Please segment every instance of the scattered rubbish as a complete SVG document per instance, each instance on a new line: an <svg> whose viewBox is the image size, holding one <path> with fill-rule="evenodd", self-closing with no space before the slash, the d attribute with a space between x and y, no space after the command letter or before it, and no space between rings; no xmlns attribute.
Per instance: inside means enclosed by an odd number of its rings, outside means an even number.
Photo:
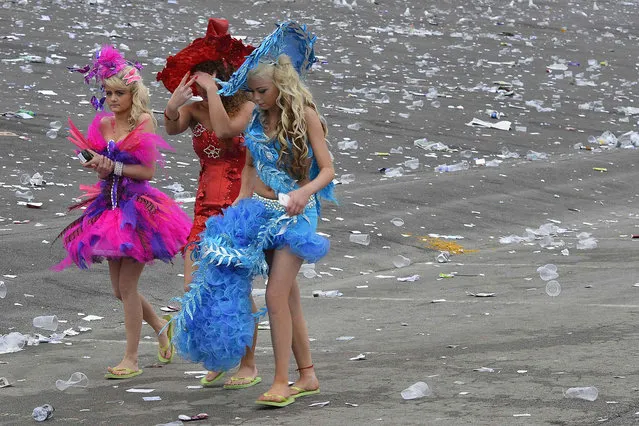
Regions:
<svg viewBox="0 0 639 426"><path fill-rule="evenodd" d="M199 413L199 414L192 416L190 416L182 414L178 415L178 419L182 421L188 422L189 421L194 421L206 419L209 417L207 413Z"/></svg>
<svg viewBox="0 0 639 426"><path fill-rule="evenodd" d="M411 259L407 257L401 255L397 255L393 260L393 265L397 268L401 268L409 266L411 263Z"/></svg>
<svg viewBox="0 0 639 426"><path fill-rule="evenodd" d="M553 264L547 264L538 268L537 267L537 271L540 275L540 277L543 281L547 281L552 280L558 277L559 275L557 272L557 266Z"/></svg>
<svg viewBox="0 0 639 426"><path fill-rule="evenodd" d="M491 128L506 131L510 131L512 122L505 120L496 122L496 123L489 122L475 118L474 117L471 121L466 124L467 126L476 127Z"/></svg>
<svg viewBox="0 0 639 426"><path fill-rule="evenodd" d="M439 303L446 302L446 299L435 299L430 302L432 303Z"/></svg>
<svg viewBox="0 0 639 426"><path fill-rule="evenodd" d="M433 395L432 394L432 391L426 382L417 382L412 385L402 391L401 390L401 395L404 400L410 400L417 399Z"/></svg>
<svg viewBox="0 0 639 426"><path fill-rule="evenodd" d="M598 389L593 386L588 387L576 387L570 388L564 391L564 396L567 398L583 399L589 401L595 401L598 397Z"/></svg>
<svg viewBox="0 0 639 426"><path fill-rule="evenodd" d="M584 250L593 249L597 247L598 240L591 236L591 234L586 232L582 232L577 234L578 242L577 240L576 248L579 250Z"/></svg>
<svg viewBox="0 0 639 426"><path fill-rule="evenodd" d="M356 356L349 359L351 361L355 361L364 360L366 359L366 355L361 353L360 354Z"/></svg>
<svg viewBox="0 0 639 426"><path fill-rule="evenodd" d="M354 339L356 337L352 336L340 336L335 339L338 341L349 341Z"/></svg>
<svg viewBox="0 0 639 426"><path fill-rule="evenodd" d="M437 257L436 259L438 263L446 263L450 262L450 252L446 251L441 251Z"/></svg>
<svg viewBox="0 0 639 426"><path fill-rule="evenodd" d="M0 388L4 388L13 386L6 377L0 377Z"/></svg>
<svg viewBox="0 0 639 426"><path fill-rule="evenodd" d="M320 402L314 403L307 405L310 407L317 407L321 408L326 406L330 404L330 401L326 401L324 402Z"/></svg>
<svg viewBox="0 0 639 426"><path fill-rule="evenodd" d="M414 146L421 148L428 151L450 151L451 149L446 145L440 142L429 143L426 138L420 139L414 141Z"/></svg>
<svg viewBox="0 0 639 426"><path fill-rule="evenodd" d="M99 316L93 315L88 315L84 317L83 316L82 320L89 321L100 320L104 318Z"/></svg>
<svg viewBox="0 0 639 426"><path fill-rule="evenodd" d="M32 415L33 419L38 422L42 422L52 418L54 410L55 411L54 407L48 404L44 404L44 405L34 408Z"/></svg>
<svg viewBox="0 0 639 426"><path fill-rule="evenodd" d="M64 381L65 380L58 379L55 384L58 390L63 391L71 387L75 387L86 388L88 385L88 378L84 373L80 372L74 372L68 380Z"/></svg>
<svg viewBox="0 0 639 426"><path fill-rule="evenodd" d="M300 270L304 277L310 279L319 276L315 269L315 263L306 263L301 265Z"/></svg>
<svg viewBox="0 0 639 426"><path fill-rule="evenodd" d="M174 193L174 200L179 203L188 203L195 202L195 198L191 192L187 191L182 191L184 192L180 192Z"/></svg>
<svg viewBox="0 0 639 426"><path fill-rule="evenodd" d="M338 180L340 184L350 184L354 182L355 180L355 175L353 174L344 174L343 175L342 174Z"/></svg>
<svg viewBox="0 0 639 426"><path fill-rule="evenodd" d="M467 295L475 297L493 297L497 294L495 293L477 292L478 293L467 292L466 291Z"/></svg>
<svg viewBox="0 0 639 426"><path fill-rule="evenodd" d="M25 199L29 202L34 198L33 194L30 190L22 191L16 190L15 193L16 197Z"/></svg>
<svg viewBox="0 0 639 426"><path fill-rule="evenodd" d="M168 305L160 308L161 311L166 312L179 312L180 310L180 308L175 306Z"/></svg>
<svg viewBox="0 0 639 426"><path fill-rule="evenodd" d="M58 325L58 321L57 316L53 315L48 316L38 316L33 319L33 326L37 328L41 328L49 331L53 331L57 330Z"/></svg>
<svg viewBox="0 0 639 426"><path fill-rule="evenodd" d="M385 168L383 172L386 177L400 177L404 175L404 169L401 167L398 167L394 168Z"/></svg>
<svg viewBox="0 0 639 426"><path fill-rule="evenodd" d="M18 111L14 112L7 112L0 114L3 116L9 118L17 118L25 120L28 120L34 118L36 114L32 111L27 110L23 109L19 109Z"/></svg>
<svg viewBox="0 0 639 426"><path fill-rule="evenodd" d="M2 299L6 297L7 293L7 288L5 282L0 280L0 299Z"/></svg>
<svg viewBox="0 0 639 426"><path fill-rule="evenodd" d="M428 247L435 250L444 251L448 251L451 255L455 253L455 255L464 253L464 249L461 245L454 241L443 241L446 239L464 239L460 236L441 236L437 234L431 234L427 237L419 237L421 241L426 242Z"/></svg>
<svg viewBox="0 0 639 426"><path fill-rule="evenodd" d="M352 233L349 237L349 241L354 243L357 244L367 246L369 245L371 241L370 234Z"/></svg>
<svg viewBox="0 0 639 426"><path fill-rule="evenodd" d="M551 280L547 282L545 290L547 295L552 297L556 297L557 296L561 293L561 287L559 283L555 280Z"/></svg>
<svg viewBox="0 0 639 426"><path fill-rule="evenodd" d="M147 396L149 397L145 397L141 398L146 402L155 401L161 401L161 397L159 396Z"/></svg>
<svg viewBox="0 0 639 426"><path fill-rule="evenodd" d="M470 166L469 162L465 160L461 161L461 162L449 165L445 164L437 166L434 170L441 173L446 172L453 172L458 171L467 170L471 167Z"/></svg>
<svg viewBox="0 0 639 426"><path fill-rule="evenodd" d="M397 281L404 282L414 282L420 279L420 275L416 275L418 274L406 277L399 277L398 276Z"/></svg>
<svg viewBox="0 0 639 426"><path fill-rule="evenodd" d="M475 369L472 371L483 372L492 373L496 371L492 368L486 367L481 367L476 369Z"/></svg>
<svg viewBox="0 0 639 426"><path fill-rule="evenodd" d="M352 407L357 407L360 405L358 404L347 402L345 402L345 405Z"/></svg>
<svg viewBox="0 0 639 426"><path fill-rule="evenodd" d="M544 160L548 159L548 154L543 152L538 152L531 150L529 150L526 155L526 159L530 161L533 161Z"/></svg>
<svg viewBox="0 0 639 426"><path fill-rule="evenodd" d="M317 290L312 291L313 297L324 297L331 298L343 296L343 292L342 294L339 290L329 290L327 291Z"/></svg>
<svg viewBox="0 0 639 426"><path fill-rule="evenodd" d="M355 140L351 140L347 138L343 140L338 142L338 148L341 150L357 150L358 148L358 142Z"/></svg>
<svg viewBox="0 0 639 426"><path fill-rule="evenodd" d="M394 225L398 227L400 227L404 225L404 220L400 218L392 218L390 222Z"/></svg>

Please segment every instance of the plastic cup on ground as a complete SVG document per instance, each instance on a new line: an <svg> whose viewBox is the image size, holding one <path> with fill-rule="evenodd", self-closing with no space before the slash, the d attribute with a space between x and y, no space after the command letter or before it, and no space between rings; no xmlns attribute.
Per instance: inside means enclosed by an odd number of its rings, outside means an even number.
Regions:
<svg viewBox="0 0 639 426"><path fill-rule="evenodd" d="M438 263L446 263L450 261L450 253L447 251L442 251L437 257L436 259Z"/></svg>
<svg viewBox="0 0 639 426"><path fill-rule="evenodd" d="M432 395L432 391L429 387L425 382L418 382L401 391L401 395L403 399L408 400L416 399Z"/></svg>
<svg viewBox="0 0 639 426"><path fill-rule="evenodd" d="M555 280L552 280L547 282L546 287L546 294L549 296L554 297L558 296L561 292L561 287L559 283Z"/></svg>
<svg viewBox="0 0 639 426"><path fill-rule="evenodd" d="M41 328L46 330L53 331L57 330L58 326L58 321L57 316L53 315L49 316L38 316L33 319L33 326L37 328Z"/></svg>
<svg viewBox="0 0 639 426"><path fill-rule="evenodd" d="M88 386L88 378L84 373L80 372L74 372L68 380L64 380L58 379L55 384L58 390L63 391L71 387L80 387L84 388Z"/></svg>
<svg viewBox="0 0 639 426"><path fill-rule="evenodd" d="M564 396L567 398L583 399L589 401L595 401L598 397L598 389L593 386L588 387L576 387L570 388L564 391Z"/></svg>
<svg viewBox="0 0 639 426"><path fill-rule="evenodd" d="M349 237L349 241L357 244L367 246L369 245L371 240L370 238L370 234L351 234Z"/></svg>
<svg viewBox="0 0 639 426"><path fill-rule="evenodd" d="M393 260L393 265L397 268L402 268L410 265L412 263L411 262L410 258L401 255L397 255Z"/></svg>
<svg viewBox="0 0 639 426"><path fill-rule="evenodd" d="M547 281L552 280L558 277L559 275L556 271L558 270L557 269L556 265L552 264L548 264L538 268L537 271L540 275L540 277L543 281Z"/></svg>
<svg viewBox="0 0 639 426"><path fill-rule="evenodd" d="M400 218L393 218L392 220L391 218L391 223L396 226L399 227L403 226L404 224L404 220Z"/></svg>

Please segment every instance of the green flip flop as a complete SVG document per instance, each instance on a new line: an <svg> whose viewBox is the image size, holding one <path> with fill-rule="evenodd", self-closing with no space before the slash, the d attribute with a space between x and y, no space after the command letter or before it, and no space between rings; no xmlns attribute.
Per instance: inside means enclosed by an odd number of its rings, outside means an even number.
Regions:
<svg viewBox="0 0 639 426"><path fill-rule="evenodd" d="M291 386L290 389L297 391L297 393L290 396L294 399L298 398L317 394L321 393L319 388L314 390L308 390L295 386Z"/></svg>
<svg viewBox="0 0 639 426"><path fill-rule="evenodd" d="M126 379L134 377L139 375L143 373L142 369L135 370L128 368L114 368L113 371L119 371L125 374L116 374L109 372L103 376L107 379Z"/></svg>
<svg viewBox="0 0 639 426"><path fill-rule="evenodd" d="M280 401L260 400L256 400L255 403L259 405L281 408L289 405L295 402L295 398L291 397L287 398L283 396L269 393L264 393L263 396L269 398L276 398Z"/></svg>
<svg viewBox="0 0 639 426"><path fill-rule="evenodd" d="M211 387L225 376L225 372L220 372L214 379L210 381L206 379L206 375L200 379L200 384L204 387Z"/></svg>
<svg viewBox="0 0 639 426"><path fill-rule="evenodd" d="M175 346L171 342L173 335L173 331L174 323L172 319L171 315L166 315L162 317L162 318L168 321L167 332L167 336L169 343L167 346L158 348L158 354L157 356L160 363L166 364L171 363L174 357L175 353ZM171 354L170 358L166 358L161 354L167 352L170 348Z"/></svg>
<svg viewBox="0 0 639 426"><path fill-rule="evenodd" d="M244 389L258 384L262 381L261 377L236 377L234 376L230 378L231 383L225 384L222 388L230 390L239 389ZM236 382L244 382L249 379L249 383L233 383Z"/></svg>

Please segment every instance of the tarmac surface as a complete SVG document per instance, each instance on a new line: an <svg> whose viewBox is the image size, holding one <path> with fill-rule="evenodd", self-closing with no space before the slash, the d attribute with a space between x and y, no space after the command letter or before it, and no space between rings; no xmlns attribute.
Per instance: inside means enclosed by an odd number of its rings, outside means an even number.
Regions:
<svg viewBox="0 0 639 426"><path fill-rule="evenodd" d="M639 312L636 240L630 236L638 231L636 149L588 143L588 137L637 131L636 114L639 27L635 16L639 1L385 1L256 1L194 2L36 1L0 1L0 111L33 110L35 118L0 117L0 272L8 293L0 302L0 334L15 332L34 335L32 317L55 314L62 322L58 331L91 327L88 331L0 356L0 374L14 386L0 388L0 425L30 424L32 408L48 402L56 408L48 423L150 425L176 422L179 414L209 413L209 418L196 424L368 425L372 424L513 425L625 425L639 423L636 320ZM352 183L337 185L340 206L327 205L320 231L330 236L332 252L314 267L318 277L299 277L315 365L323 392L280 410L262 409L252 403L272 380L273 364L269 331L259 331L257 357L262 384L242 391L195 388L202 366L180 361L155 369L157 345L151 327L143 325L140 355L141 377L115 382L102 379L107 366L119 362L125 346L122 306L111 294L106 265L54 273L48 269L65 256L57 235L79 213L65 210L80 195L79 184L93 183L94 175L81 169L66 138L68 116L83 130L91 120L90 93L79 74L66 72L66 66L86 64L95 45L111 42L145 64L143 72L155 110L162 111L169 96L153 81L165 58L204 33L209 15L229 18L232 33L255 43L272 30L273 23L289 18L307 23L318 36L317 51L320 61L307 81L329 126L338 180ZM199 168L187 134L166 138L177 150L166 154L167 166L156 174L155 187L164 188L176 183L194 192ZM145 268L139 289L158 310L182 291L182 260L178 257L173 265L157 264ZM561 293L551 297L536 268L556 264ZM486 110L504 112L512 130L466 126L474 117L495 125ZM55 380L67 378L77 370L89 377L87 389L56 390ZM565 398L565 389L595 385L600 393L594 402ZM399 392L419 380L428 383L432 396L404 401ZM437 174L434 168L468 159L470 170ZM27 209L15 193L30 190L42 208ZM538 231L527 241L503 245L501 236L526 236L526 228ZM426 150L413 143L423 138L447 145L447 150ZM446 263L437 263L438 248L463 249ZM42 187L21 183L21 176L38 172L45 178ZM576 249L585 231L597 240L596 249ZM371 235L368 247L348 241L354 230ZM313 290L341 290L343 297L312 298ZM45 135L55 120L65 124L53 140ZM387 176L378 169L403 167L402 176ZM526 160L530 150L549 154L547 159ZM409 266L395 268L398 254L411 259ZM358 149L340 150L345 141L358 141ZM480 161L502 160L497 167L485 167ZM154 389L147 394L125 392L132 388ZM521 157L504 158L504 146ZM90 322L83 320L88 314L103 317ZM419 159L414 171L404 162ZM159 396L161 401L144 401L143 396ZM538 229L549 222L550 236ZM416 282L397 280L418 275ZM596 149L574 149L579 143ZM401 217L402 227L390 222Z"/></svg>

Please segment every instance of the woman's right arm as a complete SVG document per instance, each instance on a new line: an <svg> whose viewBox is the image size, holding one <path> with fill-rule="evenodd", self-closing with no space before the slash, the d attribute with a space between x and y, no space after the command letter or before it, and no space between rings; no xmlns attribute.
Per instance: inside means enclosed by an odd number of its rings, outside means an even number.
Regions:
<svg viewBox="0 0 639 426"><path fill-rule="evenodd" d="M184 105L178 108L172 106L169 101L164 112L164 123L165 129L168 135L173 135L180 134L188 129L193 117L191 110L191 105Z"/></svg>
<svg viewBox="0 0 639 426"><path fill-rule="evenodd" d="M167 134L172 135L179 134L185 131L190 125L192 118L191 108L190 105L183 105L192 97L192 91L191 87L197 78L195 76L189 80L190 72L185 75L167 103L164 113L164 123Z"/></svg>
<svg viewBox="0 0 639 426"><path fill-rule="evenodd" d="M257 176L252 157L249 151L247 151L245 164L241 174L241 186L240 191L237 198L233 203L234 206L238 201L245 198L249 198L253 196L255 185L255 180Z"/></svg>

